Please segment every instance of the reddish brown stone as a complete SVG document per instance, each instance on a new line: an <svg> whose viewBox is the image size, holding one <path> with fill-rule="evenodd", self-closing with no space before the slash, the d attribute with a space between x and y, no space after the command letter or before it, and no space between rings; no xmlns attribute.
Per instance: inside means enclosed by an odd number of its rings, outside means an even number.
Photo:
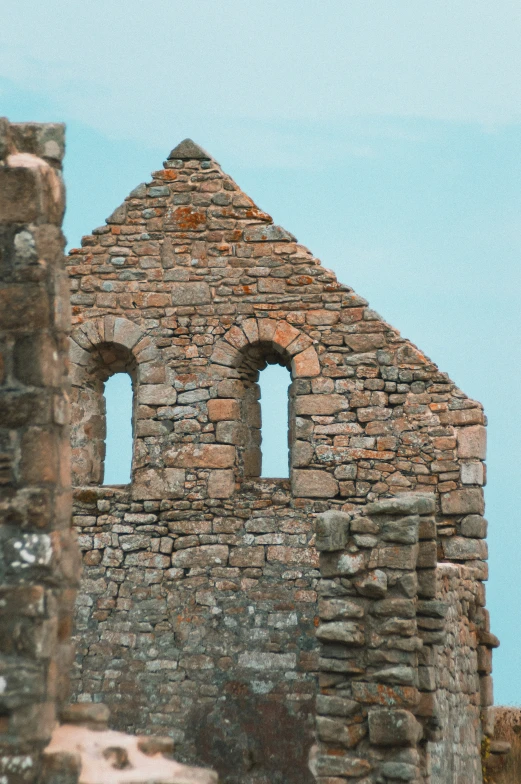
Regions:
<svg viewBox="0 0 521 784"><path fill-rule="evenodd" d="M208 480L208 494L210 498L229 498L235 492L235 478L233 470L211 470Z"/></svg>
<svg viewBox="0 0 521 784"><path fill-rule="evenodd" d="M178 447L174 447L166 452L165 451L164 458L166 465L180 467L191 468L195 467L210 468L227 468L233 466L235 458L235 447L226 445L202 444L200 445L189 445Z"/></svg>
<svg viewBox="0 0 521 784"><path fill-rule="evenodd" d="M216 399L208 400L208 413L210 421L231 420L236 420L240 418L240 410L238 402L233 399Z"/></svg>
<svg viewBox="0 0 521 784"><path fill-rule="evenodd" d="M299 378L314 377L320 375L320 366L316 350L311 346L300 353L293 356L292 361L292 370L294 377Z"/></svg>

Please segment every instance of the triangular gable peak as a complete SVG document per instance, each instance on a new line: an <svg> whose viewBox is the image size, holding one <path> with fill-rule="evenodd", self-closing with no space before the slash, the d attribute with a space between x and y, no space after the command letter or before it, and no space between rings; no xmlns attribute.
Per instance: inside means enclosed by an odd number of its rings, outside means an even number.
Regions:
<svg viewBox="0 0 521 784"><path fill-rule="evenodd" d="M482 407L464 396L442 372L327 269L285 229L275 225L201 147L185 139L148 183L142 183L69 257L74 329L71 346L73 464L77 489L76 515L84 534L86 589L104 594L81 602L83 628L90 642L82 663L82 684L100 684L91 700L110 699L116 727L126 728L137 712L144 730L159 717L176 735L180 755L216 766L224 778L258 781L311 782L306 757L315 737L306 711L317 711L318 752L311 764L322 782L369 775L375 780L395 777L392 748L418 762L432 740L433 769L452 764L460 739L455 714L467 717L465 769L472 781L480 778L481 719L490 700L489 651L496 641L488 632L481 580L486 577L483 506L485 432ZM116 371L130 374L134 389L134 440L131 485L103 488L104 420L103 381ZM261 479L259 375L267 362L283 364L289 371L289 480ZM400 774L419 782L418 768L398 757ZM133 662L131 689L127 669L113 663L123 656ZM242 752L243 748L255 749L255 766ZM323 694L315 701L317 668ZM447 661L455 664L447 687ZM100 683L99 672L113 672Z"/></svg>
<svg viewBox="0 0 521 784"><path fill-rule="evenodd" d="M294 344L305 356L275 343L270 362L280 354L296 379L298 371L330 379L322 388L341 394L371 448L347 451L324 433L320 443L331 448L313 453L323 467L333 472L337 462L365 459L372 465L383 458L390 460L405 432L483 423L482 407L466 398L420 351L383 320L349 287L341 284L291 233L279 226L247 196L206 151L187 138L174 148L161 169L152 173L152 181L138 185L102 226L83 238L81 248L70 251L69 271L73 282L72 307L78 345L84 350L96 343L91 333L100 334L105 319L125 319L141 329L146 345L178 376L193 380L194 368L208 384L212 374L239 375L245 346L252 344L242 325L255 319L267 335L270 325L287 324L287 328L273 326L272 335L297 329L299 336ZM374 471L375 481L366 483L370 499L375 484L378 494L415 489L443 489L446 493L459 492L459 481L438 482L440 475L457 471L435 471L417 447L404 450L424 467L404 463L387 475ZM355 487L353 500L364 502L366 489ZM398 439L391 450L383 447L387 436ZM434 484L429 485L421 478L424 468ZM127 363L137 363L135 345Z"/></svg>

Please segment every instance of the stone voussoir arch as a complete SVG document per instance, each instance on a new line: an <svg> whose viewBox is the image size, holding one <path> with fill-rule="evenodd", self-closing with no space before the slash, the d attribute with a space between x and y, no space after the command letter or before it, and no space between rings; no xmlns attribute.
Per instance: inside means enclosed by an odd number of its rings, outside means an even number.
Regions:
<svg viewBox="0 0 521 784"><path fill-rule="evenodd" d="M135 401L141 386L141 376L148 364L157 361L158 351L151 336L137 324L121 316L105 316L88 320L75 326L71 334L69 354L70 358L71 403L72 417L71 437L73 478L76 486L99 484L103 482L106 428L103 389L104 382L113 374L122 372L131 375ZM133 431L135 425L133 413Z"/></svg>
<svg viewBox="0 0 521 784"><path fill-rule="evenodd" d="M317 377L321 373L319 358L312 339L302 331L293 326L286 319L257 318L251 317L231 327L215 345L211 358L213 363L235 368L241 367L244 357L244 351L250 346L268 343L274 350L282 355L290 358L290 370L292 379Z"/></svg>
<svg viewBox="0 0 521 784"><path fill-rule="evenodd" d="M140 353L145 349L153 346L152 340L144 330L134 322L119 316L105 316L79 323L72 331L70 338L70 357L72 366L77 365L86 367L92 363L93 354L100 346L109 344L125 349L132 355L138 366ZM73 372L71 380L74 386L76 374Z"/></svg>

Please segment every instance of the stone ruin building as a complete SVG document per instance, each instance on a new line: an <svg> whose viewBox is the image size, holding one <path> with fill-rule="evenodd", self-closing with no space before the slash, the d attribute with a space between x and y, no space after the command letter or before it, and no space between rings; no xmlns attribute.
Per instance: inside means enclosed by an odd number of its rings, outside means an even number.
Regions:
<svg viewBox="0 0 521 784"><path fill-rule="evenodd" d="M481 404L471 400L418 350L245 195L210 155L188 139L176 147L149 182L138 185L102 226L85 237L66 259L72 316L69 376L64 375L69 296L61 262L63 197L59 169L63 151L62 126L6 126L0 151L1 229L0 350L6 354L0 369L0 470L4 574L0 596L0 708L0 747L38 754L50 737L56 714L70 718L66 677L71 664L72 699L87 716L108 705L113 730L172 738L177 760L216 769L223 784L476 784L482 781L482 739L493 736L491 650L499 644L490 630L483 583L487 578L484 507L485 421ZM262 478L260 373L275 362L289 373L289 479ZM104 382L115 373L128 373L133 385L133 455L130 485L104 485L105 419ZM15 762L0 762L0 783L36 781ZM82 577L70 533L69 464L73 479L73 523L83 555ZM76 586L73 636L75 664L70 639Z"/></svg>

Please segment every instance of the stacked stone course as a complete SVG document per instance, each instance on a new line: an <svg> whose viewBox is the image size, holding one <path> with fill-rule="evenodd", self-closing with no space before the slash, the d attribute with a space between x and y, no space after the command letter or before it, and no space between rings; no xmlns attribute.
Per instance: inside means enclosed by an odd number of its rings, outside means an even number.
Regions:
<svg viewBox="0 0 521 784"><path fill-rule="evenodd" d="M487 577L483 496L485 435L483 407L466 397L450 379L320 263L250 200L204 150L185 140L150 180L136 187L122 205L68 257L73 323L71 350L73 467L75 479L74 519L84 554L85 573L77 610L75 693L79 701L108 701L118 728L144 731L159 726L173 737L182 759L215 765L227 783L313 782L306 759L314 737L315 697L319 688L317 777L325 784L352 778L370 781L418 780L444 783L443 754L460 759L455 768L479 781L479 745L490 699L490 648L497 643L488 630L482 581ZM267 363L280 363L289 371L290 480L261 479L261 415L258 376ZM127 487L103 487L105 420L102 383L114 372L129 372L134 386L132 483ZM326 513L352 516L347 544L318 556L314 516ZM428 519L401 508L403 494L430 495ZM336 598L328 589L349 597L355 619L337 621L320 614L334 612ZM338 569L336 552L346 547L346 561L358 565L365 587ZM321 708L339 699L356 702L356 711L339 720ZM447 724L454 710L465 716L466 731L451 739ZM392 727L406 736L386 752ZM324 634L347 634L351 627L353 639L324 639ZM362 763L349 769L351 745ZM453 678L446 681L444 662L454 662ZM316 624L322 644L336 655L320 655ZM442 617L447 598L457 612ZM350 672L351 646L360 651Z"/></svg>
<svg viewBox="0 0 521 784"><path fill-rule="evenodd" d="M63 238L60 227L64 208L64 190L61 175L64 129L62 125L12 124L0 117L0 675L0 780L12 784L36 781L42 749L49 740L59 707L68 696L68 673L73 655L70 639L72 616L80 562L76 544L71 537L70 438L68 424L68 389L66 370L70 316L67 278L63 263Z"/></svg>

